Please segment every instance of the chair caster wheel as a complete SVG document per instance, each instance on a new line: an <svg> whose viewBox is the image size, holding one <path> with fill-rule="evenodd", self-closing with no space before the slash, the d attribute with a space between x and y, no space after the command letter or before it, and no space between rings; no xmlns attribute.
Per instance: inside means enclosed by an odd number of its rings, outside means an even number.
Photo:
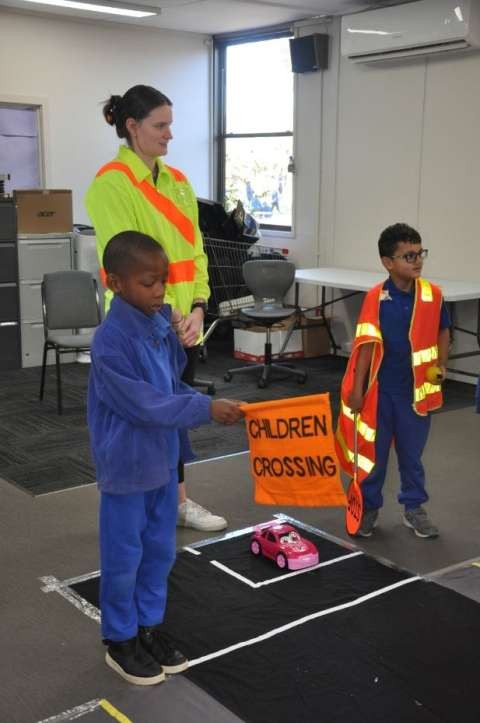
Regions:
<svg viewBox="0 0 480 723"><path fill-rule="evenodd" d="M232 379L232 374L230 372L226 372L224 375L224 381L226 382L230 382Z"/></svg>
<svg viewBox="0 0 480 723"><path fill-rule="evenodd" d="M262 388L260 389L266 388L267 384L267 383L264 379L260 379L257 384L258 388Z"/></svg>

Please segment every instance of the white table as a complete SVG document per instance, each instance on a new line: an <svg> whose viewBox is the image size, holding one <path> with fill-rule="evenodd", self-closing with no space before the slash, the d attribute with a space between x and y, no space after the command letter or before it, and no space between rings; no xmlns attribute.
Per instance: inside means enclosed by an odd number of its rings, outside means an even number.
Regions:
<svg viewBox="0 0 480 723"><path fill-rule="evenodd" d="M326 307L357 294L367 291L386 278L386 272L379 271L375 272L335 267L318 267L320 268L297 269L295 276L295 303L298 307L300 283L322 288L322 297L318 309L328 332L334 352L339 348L335 341L329 321L325 314ZM428 277L429 280L441 287L444 299L449 305L451 310L453 329L459 332L475 336L480 348L480 282L453 281ZM477 300L477 328L475 332L455 326L453 304L460 301ZM326 292L327 287L351 292L327 301ZM479 349L450 356L450 360L480 355ZM478 376L469 372L454 369L450 370L470 376Z"/></svg>

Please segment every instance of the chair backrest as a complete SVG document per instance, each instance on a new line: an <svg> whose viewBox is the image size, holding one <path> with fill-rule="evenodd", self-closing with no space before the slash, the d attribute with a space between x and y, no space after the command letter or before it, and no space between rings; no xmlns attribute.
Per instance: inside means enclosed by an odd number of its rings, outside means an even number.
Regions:
<svg viewBox="0 0 480 723"><path fill-rule="evenodd" d="M242 267L245 281L254 297L257 308L266 306L282 307L285 295L293 283L295 276L295 265L291 262L284 260L259 259L245 262Z"/></svg>
<svg viewBox="0 0 480 723"><path fill-rule="evenodd" d="M42 298L45 328L52 330L87 328L96 327L101 320L97 283L89 272L71 270L44 274L42 285Z"/></svg>

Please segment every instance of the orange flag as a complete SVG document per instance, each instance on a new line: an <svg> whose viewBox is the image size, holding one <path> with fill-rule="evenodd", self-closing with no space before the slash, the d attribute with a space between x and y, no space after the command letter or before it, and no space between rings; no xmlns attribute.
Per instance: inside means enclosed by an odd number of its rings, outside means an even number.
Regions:
<svg viewBox="0 0 480 723"><path fill-rule="evenodd" d="M346 500L339 474L339 466L335 450L329 393L242 405L244 411L250 450L251 471L255 484L255 502L262 504L305 506L345 506Z"/></svg>

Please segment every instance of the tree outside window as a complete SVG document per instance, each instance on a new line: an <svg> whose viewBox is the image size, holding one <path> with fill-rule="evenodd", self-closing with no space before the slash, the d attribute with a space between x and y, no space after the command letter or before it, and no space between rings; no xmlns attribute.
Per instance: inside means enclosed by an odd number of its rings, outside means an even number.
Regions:
<svg viewBox="0 0 480 723"><path fill-rule="evenodd" d="M288 36L230 44L225 45L223 59L223 71L224 85L220 97L224 99L219 138L220 167L219 180L220 197L224 199L227 209L234 207L240 199L246 210L254 216L263 228L289 230L292 225L293 189L291 169L293 153L293 76L290 59Z"/></svg>

